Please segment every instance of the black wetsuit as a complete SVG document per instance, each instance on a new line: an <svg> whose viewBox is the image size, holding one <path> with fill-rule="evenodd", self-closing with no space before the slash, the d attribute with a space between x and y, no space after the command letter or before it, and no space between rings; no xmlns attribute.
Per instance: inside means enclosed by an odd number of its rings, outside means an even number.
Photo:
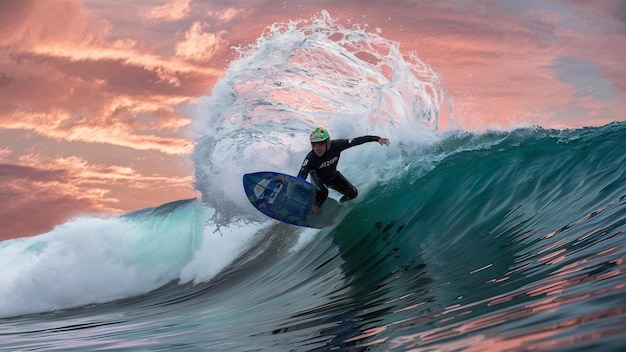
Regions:
<svg viewBox="0 0 626 352"><path fill-rule="evenodd" d="M297 177L304 179L310 174L312 183L319 189L315 204L320 207L328 196L328 186L344 195L340 200L342 202L356 198L358 194L356 187L349 182L337 169L337 166L341 152L346 149L369 142L376 142L381 138L377 136L363 136L350 139L344 139L332 140L330 145L322 156L318 157L313 150L309 153L304 160Z"/></svg>

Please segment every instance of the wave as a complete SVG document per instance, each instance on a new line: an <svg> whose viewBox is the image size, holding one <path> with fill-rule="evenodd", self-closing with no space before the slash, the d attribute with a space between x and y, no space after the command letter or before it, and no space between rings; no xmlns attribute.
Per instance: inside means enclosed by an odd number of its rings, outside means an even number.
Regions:
<svg viewBox="0 0 626 352"><path fill-rule="evenodd" d="M107 321L120 314L161 314L177 320L182 312L208 336L194 347L244 349L257 335L263 346L293 349L342 348L379 344L390 350L429 346L463 348L515 341L538 346L549 340L561 347L580 343L579 338L606 346L619 345L618 330L609 328L623 319L624 239L626 232L626 164L620 146L626 135L626 124L618 123L596 128L560 131L539 128L481 134L453 133L410 158L421 162L409 163L387 180L378 180L360 199L351 204L347 216L335 227L316 232L270 221L233 223L219 231L206 224L214 211L195 199L178 201L113 219L81 218L58 227L46 235L1 242L0 253L3 263L0 314L5 317L50 311L55 320L65 322L86 315ZM40 324L41 317L3 318L5 325ZM134 320L109 322L129 329ZM238 333L250 337L234 343ZM271 340L276 334L288 339Z"/></svg>

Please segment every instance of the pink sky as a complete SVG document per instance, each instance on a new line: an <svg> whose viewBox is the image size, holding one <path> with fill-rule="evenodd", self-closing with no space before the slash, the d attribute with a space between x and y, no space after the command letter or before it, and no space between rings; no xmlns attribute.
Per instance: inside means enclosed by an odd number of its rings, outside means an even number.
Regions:
<svg viewBox="0 0 626 352"><path fill-rule="evenodd" d="M399 42L403 52L413 51L440 74L455 107L455 118L467 130L535 125L560 128L601 125L626 119L626 5L625 1L399 1L252 1L132 0L72 0L38 1L10 0L0 2L0 199L0 240L43 233L70 217L86 213L118 214L175 200L197 196L192 187L193 166L188 158L193 146L191 127L195 98L208 94L235 55L232 47L253 42L272 22L311 18L324 9L343 24L367 24L373 30L379 28L383 37Z"/></svg>

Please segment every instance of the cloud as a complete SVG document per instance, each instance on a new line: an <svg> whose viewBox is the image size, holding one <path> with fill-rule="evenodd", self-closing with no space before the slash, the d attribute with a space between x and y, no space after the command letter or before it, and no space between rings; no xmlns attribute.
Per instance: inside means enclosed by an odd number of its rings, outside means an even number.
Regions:
<svg viewBox="0 0 626 352"><path fill-rule="evenodd" d="M555 77L561 81L570 85L574 91L576 96L581 97L590 97L601 100L611 100L618 99L619 95L614 88L611 81L603 78L600 65L596 62L583 60L574 57L566 56L557 59L552 67L556 72Z"/></svg>
<svg viewBox="0 0 626 352"><path fill-rule="evenodd" d="M6 50L0 51L0 64L3 68L0 78L0 129L21 130L35 133L59 141L79 141L117 145L142 150L154 150L176 155L189 154L191 143L179 135L191 122L177 109L208 91L210 85L224 72L205 63L220 48L221 39L217 36L212 38L201 31L191 33L186 42L187 47L182 55L167 57L140 47L139 40L132 38L109 39L111 24L83 8L81 2L67 0L52 6L47 2L14 4L10 7L4 3L0 7L23 15L28 26L18 24L12 29L2 28L0 39ZM189 60L205 60L202 65ZM203 48L192 45L207 45Z"/></svg>
<svg viewBox="0 0 626 352"><path fill-rule="evenodd" d="M0 4L0 108L0 131L17 145L0 145L0 216L3 222L0 238L17 237L37 234L79 212L101 212L117 214L121 212L162 203L174 197L190 197L192 180L190 173L178 159L192 150L193 146L186 133L192 120L186 114L188 104L207 91L223 72L223 68L215 68L205 62L199 63L193 60L202 58L194 54L174 56L176 29L167 40L154 34L160 31L158 22L131 24L133 30L118 32L113 24L119 25L116 8L137 11L137 4L119 4L96 0L86 4L81 0L45 1L1 1ZM189 1L168 3L148 13L160 21L183 17L188 11ZM172 17L158 17L159 10L171 10ZM199 34L188 39L199 41L204 33ZM140 31L137 27L150 27L148 32Z"/></svg>
<svg viewBox="0 0 626 352"><path fill-rule="evenodd" d="M83 1L77 0L47 1L4 1L0 2L0 21L3 25L0 30L0 47L12 46L22 49L47 43L96 43L104 40L110 29L110 24L94 15L83 7Z"/></svg>
<svg viewBox="0 0 626 352"><path fill-rule="evenodd" d="M11 162L7 161L0 164L0 217L3 221L3 225L0 229L0 240L11 238L38 234L47 231L53 226L79 213L97 213L118 214L125 211L120 209L122 196L129 193L146 192L154 193L154 188L164 193L187 188L191 185L192 180L191 176L179 177L172 177L156 175L146 175L131 166L95 164L74 156L49 158L40 154L26 154Z"/></svg>
<svg viewBox="0 0 626 352"><path fill-rule="evenodd" d="M185 39L177 44L176 45L176 55L191 60L201 62L209 62L220 49L227 44L226 40L222 39L221 33L215 33L205 32L204 29L209 25L199 22L195 22L185 34Z"/></svg>
<svg viewBox="0 0 626 352"><path fill-rule="evenodd" d="M220 20L224 22L229 22L239 17L245 17L252 11L249 9L239 9L231 7L218 11L207 11L207 15L216 19Z"/></svg>
<svg viewBox="0 0 626 352"><path fill-rule="evenodd" d="M190 184L191 177L171 177L148 175L144 175L133 168L128 166L92 164L85 160L75 156L50 158L38 154L20 155L19 160L21 167L26 167L34 169L47 173L61 170L65 176L53 178L56 180L63 178L67 181L72 181L72 186L93 185L109 185L114 182L124 182L131 183L138 187L148 187L155 182L177 186ZM95 193L99 198L106 194L106 192L98 191ZM45 165L45 168L37 167L37 165ZM68 192L68 194L77 195L72 192ZM110 199L106 201L118 202Z"/></svg>
<svg viewBox="0 0 626 352"><path fill-rule="evenodd" d="M170 0L170 1L162 5L145 9L141 14L142 18L147 21L160 22L160 21L169 22L181 20L189 14L191 9L190 6L191 0Z"/></svg>
<svg viewBox="0 0 626 352"><path fill-rule="evenodd" d="M102 123L95 122L96 119L81 121L76 121L75 117L71 112L62 110L54 110L46 112L15 111L8 114L6 119L0 121L0 127L7 129L18 129L31 131L55 140L74 141L108 144L132 148L138 150L156 150L167 154L180 155L190 154L192 147L191 143L186 139L167 137L154 134L141 134L141 125L150 123L137 119L130 119L123 121L112 118L118 109L142 109L142 107L132 106L135 102L129 101L130 106L115 106L116 101L111 101L112 105L104 106L104 111L100 111ZM180 117L173 119L166 119L166 124L160 123L154 123L159 130L168 127L176 130L188 124L189 120Z"/></svg>
<svg viewBox="0 0 626 352"><path fill-rule="evenodd" d="M78 208L86 212L96 212L104 210L90 195L98 193L98 189L81 189L71 183L67 171L60 169L52 169L46 170L28 166L5 164L0 164L0 196L2 203L0 207L0 218L3 219L3 224L0 228L0 240L11 238L37 234L49 230L51 226L64 220L76 213Z"/></svg>
<svg viewBox="0 0 626 352"><path fill-rule="evenodd" d="M201 66L174 58L164 58L159 55L138 51L128 45L129 41L117 41L111 44L94 46L95 45L79 45L75 46L57 43L42 45L33 48L28 52L35 58L40 60L48 58L63 59L68 63L77 62L84 62L105 61L116 62L123 66L130 66L155 73L160 80L164 81L176 86L180 86L180 81L178 75L182 73L190 73L204 75L213 75L217 76L223 73L222 69L217 69L205 66ZM13 57L20 59L19 54ZM29 58L25 54L24 58Z"/></svg>
<svg viewBox="0 0 626 352"><path fill-rule="evenodd" d="M2 148L4 149L0 149L0 162L7 159L13 152L10 148Z"/></svg>

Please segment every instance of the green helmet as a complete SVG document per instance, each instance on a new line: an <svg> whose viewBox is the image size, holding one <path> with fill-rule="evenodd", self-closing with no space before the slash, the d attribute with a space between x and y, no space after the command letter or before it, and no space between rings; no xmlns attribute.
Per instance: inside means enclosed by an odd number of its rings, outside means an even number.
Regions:
<svg viewBox="0 0 626 352"><path fill-rule="evenodd" d="M330 135L327 129L326 129L322 127L318 127L313 130L313 131L310 136L310 143L326 141L326 146L328 150L330 147Z"/></svg>

